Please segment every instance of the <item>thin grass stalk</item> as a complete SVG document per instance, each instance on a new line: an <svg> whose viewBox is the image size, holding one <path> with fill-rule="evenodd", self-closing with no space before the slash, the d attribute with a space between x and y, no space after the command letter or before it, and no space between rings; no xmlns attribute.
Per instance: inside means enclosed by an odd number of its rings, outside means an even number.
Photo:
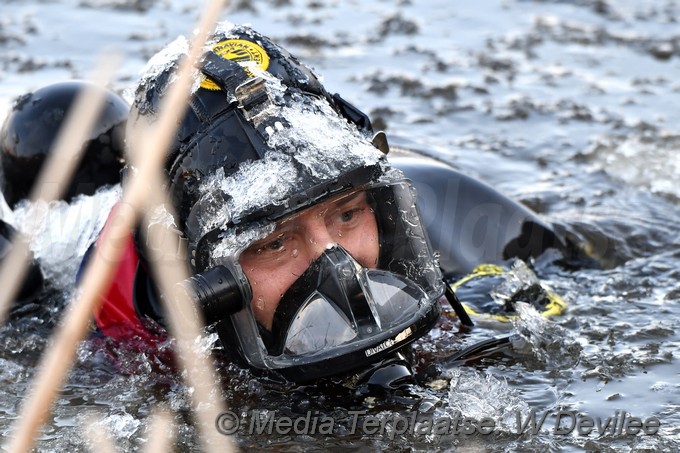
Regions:
<svg viewBox="0 0 680 453"><path fill-rule="evenodd" d="M195 350L194 344L201 335L202 322L192 302L183 291L177 291L176 284L190 276L185 260L173 253L167 253L177 249L162 252L155 248L151 248L153 263L152 269L155 279L160 286L161 292L166 295L164 302L169 305L166 310L172 335L177 341L177 351L191 389L193 408L196 415L202 444L205 451L233 451L231 439L218 433L215 427L215 422L220 413L227 409L222 402L220 389L216 384L218 380L208 356ZM194 44L190 47L189 58L190 65L182 64L177 73L177 79L172 86L164 103L160 110L160 117L154 125L142 124L140 129L132 132L131 143L141 143L141 147L132 151L140 158L139 170L133 179L132 184L136 183L145 186L139 191L146 191L146 195L143 199L150 202L143 207L147 210L153 210L154 206L163 205L173 218L177 218L171 203L163 187L163 181L160 170L163 160L159 160L152 165L144 164L144 159L156 157L151 153L147 154L150 145L155 144L165 150L169 147L172 134L157 133L149 134L146 129L161 131L171 130L173 134L176 128L175 120L183 115L188 105L188 93L193 77L193 71L209 31L213 26L219 11L202 16L209 22L206 28L200 27L194 42L201 40L201 47ZM177 244L176 238L167 237L173 233L162 228L158 233L167 236L152 242L163 244ZM158 136L167 139L162 143L149 143L145 138ZM176 106L174 115L167 115L169 106ZM180 91L176 86L181 84L185 84Z"/></svg>
<svg viewBox="0 0 680 453"><path fill-rule="evenodd" d="M166 228L153 228L155 237L147 238L151 243L165 245L162 249L158 247L150 247L154 280L159 285L166 308L165 313L170 325L170 330L177 342L177 349L183 370L186 370L186 380L192 390L192 400L205 452L217 447L218 451L233 450L231 439L219 433L215 427L215 423L219 415L226 410L221 394L217 374L210 360L210 351L196 350L197 340L201 338L203 322L202 317L194 303L183 290L178 290L177 283L187 279L190 275L186 259L175 253L177 247L168 245L180 243L176 231ZM157 175L152 182L155 189L152 193L157 194L153 199L157 207L161 207L173 218L177 218L167 193L161 186L161 175ZM149 206L150 212L156 208Z"/></svg>
<svg viewBox="0 0 680 453"><path fill-rule="evenodd" d="M149 196L149 181L159 170L176 128L175 119L181 116L186 108L195 64L211 29L223 6L223 0L211 0L204 9L198 30L192 42L188 58L180 65L176 81L171 88L165 101L162 105L159 119L152 131L139 138L144 139L133 142L143 144L138 173L132 177L117 211L115 221L111 222L91 260L86 267L81 287L74 297L62 323L58 329L52 346L41 362L26 404L22 407L15 436L11 440L8 450L12 453L26 452L32 447L37 430L41 426L66 375L72 364L78 342L84 337L89 321L100 300L100 295L106 288L119 262L127 236L139 220L140 210Z"/></svg>
<svg viewBox="0 0 680 453"><path fill-rule="evenodd" d="M97 415L91 414L84 419L83 426L83 433L93 447L91 451L98 453L118 453L119 450L107 431L103 433L95 428L103 426L103 420Z"/></svg>
<svg viewBox="0 0 680 453"><path fill-rule="evenodd" d="M107 53L107 58L101 58L93 77L94 86L86 86L78 95L66 119L44 164L43 169L32 189L29 199L34 202L40 199L47 203L61 198L74 172L82 157L84 146L104 106L105 94L96 86L104 86L111 78L120 62L120 56L115 53ZM28 242L17 234L12 240L9 254L5 257L0 273L0 311L0 324L4 323L8 312L26 276L29 262L29 253Z"/></svg>
<svg viewBox="0 0 680 453"><path fill-rule="evenodd" d="M148 429L149 433L143 453L167 453L172 451L172 441L174 434L174 426L171 414L164 410L158 410L150 418Z"/></svg>

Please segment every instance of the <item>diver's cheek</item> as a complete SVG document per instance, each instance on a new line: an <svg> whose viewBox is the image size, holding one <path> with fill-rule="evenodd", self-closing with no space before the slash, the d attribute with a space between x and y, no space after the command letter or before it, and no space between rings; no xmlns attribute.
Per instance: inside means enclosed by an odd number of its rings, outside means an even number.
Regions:
<svg viewBox="0 0 680 453"><path fill-rule="evenodd" d="M285 293L296 280L302 275L309 265L309 261L304 253L300 253L299 255L275 266L269 266L265 268L254 266L241 266L250 284L252 293L252 308L256 319L266 330L271 330L274 315L280 301Z"/></svg>
<svg viewBox="0 0 680 453"><path fill-rule="evenodd" d="M265 279L254 268L243 269L250 284L252 294L251 307L257 321L266 328L270 330L273 316L276 306L276 301L272 300L272 296L268 290L268 285Z"/></svg>
<svg viewBox="0 0 680 453"><path fill-rule="evenodd" d="M244 266L243 270L250 285L252 293L251 307L256 320L264 327L268 330L271 330L272 321L278 304L280 299L281 290L285 285L284 276L279 269L263 269L256 266Z"/></svg>

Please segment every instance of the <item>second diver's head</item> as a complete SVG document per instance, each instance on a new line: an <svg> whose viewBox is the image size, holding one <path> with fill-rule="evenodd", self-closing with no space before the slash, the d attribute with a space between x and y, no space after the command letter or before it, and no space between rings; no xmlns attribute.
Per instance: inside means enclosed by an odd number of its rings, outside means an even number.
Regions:
<svg viewBox="0 0 680 453"><path fill-rule="evenodd" d="M226 349L237 353L253 368L278 371L291 380L305 382L326 376L349 373L384 359L430 330L440 313L438 301L445 288L416 207L414 190L402 173L390 166L383 152L374 147L369 119L337 95L328 94L315 74L271 40L246 27L220 23L207 44L196 75L188 111L179 121L179 128L166 162L167 184L179 218L171 220L182 231L193 270L198 276L219 267L228 274L230 298L239 300L241 309L232 314L208 315ZM152 121L173 78L178 63L187 54L187 41L180 38L151 60L137 90L129 122Z"/></svg>
<svg viewBox="0 0 680 453"><path fill-rule="evenodd" d="M129 107L126 101L115 92L82 80L70 80L50 84L17 99L0 129L0 189L9 205L14 207L23 199L28 197L49 154L53 152L60 131L78 96L91 90L97 90L104 98L104 103L94 126L82 144L83 156L73 175L70 183L63 191L63 197L67 202L81 194L92 195L100 186L118 184L124 161L124 134Z"/></svg>

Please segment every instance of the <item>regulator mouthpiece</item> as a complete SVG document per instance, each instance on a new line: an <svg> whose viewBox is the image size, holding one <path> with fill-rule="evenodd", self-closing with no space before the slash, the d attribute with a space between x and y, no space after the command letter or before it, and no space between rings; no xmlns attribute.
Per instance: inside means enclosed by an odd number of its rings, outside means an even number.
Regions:
<svg viewBox="0 0 680 453"><path fill-rule="evenodd" d="M206 325L212 324L228 317L244 308L244 298L240 291L238 283L230 271L225 266L219 265L182 281L178 284L186 293L203 314Z"/></svg>

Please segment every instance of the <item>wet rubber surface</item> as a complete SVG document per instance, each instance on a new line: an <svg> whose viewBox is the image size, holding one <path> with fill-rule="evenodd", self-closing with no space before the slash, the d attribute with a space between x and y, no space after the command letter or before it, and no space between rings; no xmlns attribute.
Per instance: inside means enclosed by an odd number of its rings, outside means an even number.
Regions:
<svg viewBox="0 0 680 453"><path fill-rule="evenodd" d="M409 393L382 395L330 385L301 387L282 384L223 363L225 397L232 410L245 420L235 438L241 447L276 450L378 450L545 451L549 449L611 451L676 451L680 445L680 368L677 363L680 322L680 202L679 113L680 1L552 1L484 0L471 3L443 1L279 1L237 2L222 18L248 24L277 40L323 75L325 85L369 113L376 127L410 139L431 153L519 200L578 239L601 265L561 266L548 256L532 263L537 275L570 303L567 314L546 320L527 310L512 324L484 321L470 334L462 335L448 316L413 348L422 371L435 362L439 367ZM146 59L179 34L189 34L202 4L191 1L73 1L33 2L0 1L0 112L4 115L14 97L53 81L89 75L99 55L108 56L114 47L125 56L112 87L125 94L132 87ZM89 451L82 432L88 410L98 410L104 425L123 452L143 448L148 415L159 402L175 410L179 451L199 451L196 432L188 420L188 398L180 379L143 354L127 352L124 346L93 339L79 347L78 360L38 440L37 451ZM21 307L0 333L0 434L6 438L66 296L56 289L47 291L39 305ZM616 429L559 435L553 416L560 411L619 423L624 417L659 418L658 434L631 433ZM488 417L495 421L494 433L468 435L430 428L419 418L421 429L399 433L398 417L424 417L452 422L458 413L477 420ZM249 432L251 414L269 410L277 417L318 417L317 431L308 435ZM519 334L511 351L461 367L447 362L447 356L479 340L510 333ZM550 413L541 433L517 434L518 414L523 423L534 409L537 417ZM58 247L44 256L52 271L70 276L72 261L60 264ZM381 434L351 427L376 416L390 425ZM330 435L319 428L324 416L335 421ZM112 354L124 370L111 366Z"/></svg>

